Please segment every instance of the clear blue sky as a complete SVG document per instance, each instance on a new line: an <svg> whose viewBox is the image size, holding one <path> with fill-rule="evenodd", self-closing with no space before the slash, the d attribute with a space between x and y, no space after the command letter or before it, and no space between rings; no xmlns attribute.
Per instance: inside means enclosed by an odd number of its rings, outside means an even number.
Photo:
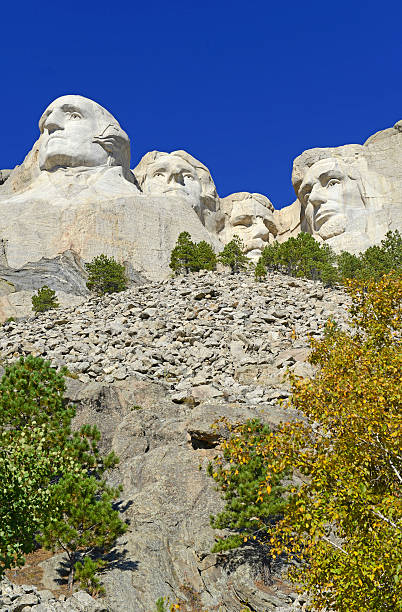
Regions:
<svg viewBox="0 0 402 612"><path fill-rule="evenodd" d="M264 193L279 208L295 200L290 179L293 158L308 147L361 143L375 131L391 126L402 117L402 2L385 0L312 1L254 0L121 1L42 2L34 0L2 3L0 39L1 59L0 83L3 124L0 151L0 169L20 163L38 135L37 121L45 107L56 97L73 92L92 98L112 112L131 138L133 167L148 150L185 149L209 166L221 196L240 190Z"/></svg>

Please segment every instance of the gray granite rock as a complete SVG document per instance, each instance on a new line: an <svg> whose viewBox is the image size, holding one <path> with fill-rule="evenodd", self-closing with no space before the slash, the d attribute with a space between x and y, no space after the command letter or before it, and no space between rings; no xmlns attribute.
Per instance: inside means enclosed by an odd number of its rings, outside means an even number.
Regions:
<svg viewBox="0 0 402 612"><path fill-rule="evenodd" d="M248 602L254 610L302 610L290 586L283 581L280 564L267 578L266 565L250 551L232 555L211 555L215 535L208 518L222 507L222 500L205 468L217 453L218 436L227 434L223 426L213 431L211 424L224 415L231 423L257 417L274 427L281 421L298 415L277 405L279 398L289 397L289 386L284 378L288 368L300 376L315 374L307 360L309 351L308 336L320 338L329 315L345 328L347 298L341 289L329 289L316 282L270 273L266 283L256 283L252 277L208 272L156 282L101 298L89 298L79 305L62 308L20 321L9 322L0 327L0 356L5 364L22 354L35 353L69 369L66 396L78 406L74 427L87 423L96 424L102 432L102 451L115 450L121 461L110 477L111 484L123 483L124 490L120 508L130 527L117 544L110 567L101 575L108 595L99 603L112 612L127 610L150 612L161 595L193 605L193 609L238 612L240 602ZM60 555L43 562L43 585L51 591L55 588ZM78 611L83 604L70 598L67 602L40 601L35 605L72 606ZM21 591L11 593L15 599L28 593ZM2 597L13 602L6 588Z"/></svg>

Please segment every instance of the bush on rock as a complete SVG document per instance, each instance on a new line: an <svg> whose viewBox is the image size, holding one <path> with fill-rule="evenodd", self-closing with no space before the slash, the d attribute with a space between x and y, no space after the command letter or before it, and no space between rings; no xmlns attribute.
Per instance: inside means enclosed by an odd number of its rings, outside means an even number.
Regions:
<svg viewBox="0 0 402 612"><path fill-rule="evenodd" d="M283 517L272 528L269 541L270 550L277 555L286 554L296 561L290 574L296 584L308 591L315 610L353 611L402 610L402 466L401 445L402 417L401 344L402 280L390 273L377 282L350 282L349 291L353 301L350 311L351 330L343 332L331 326L322 340L313 340L310 361L321 369L312 380L291 376L292 389L291 406L300 412L302 419L281 424L275 433L258 441L255 450L263 458L265 475L260 491L273 488L283 471L290 470L301 485L292 488L287 498ZM249 432L243 428L238 430L238 439L227 448L227 459L232 462L225 476L225 490L229 495L239 475L231 469L235 464L252 467L254 454L250 453ZM256 524L260 517L258 506L254 513Z"/></svg>
<svg viewBox="0 0 402 612"><path fill-rule="evenodd" d="M86 284L89 290L99 295L103 295L123 291L128 288L128 281L125 272L124 265L120 264L112 257L102 254L93 259L91 263L86 263L85 267L88 272L88 279Z"/></svg>
<svg viewBox="0 0 402 612"><path fill-rule="evenodd" d="M35 313L47 311L59 307L59 304L56 295L55 291L51 289L45 284L37 293L32 296L32 308Z"/></svg>

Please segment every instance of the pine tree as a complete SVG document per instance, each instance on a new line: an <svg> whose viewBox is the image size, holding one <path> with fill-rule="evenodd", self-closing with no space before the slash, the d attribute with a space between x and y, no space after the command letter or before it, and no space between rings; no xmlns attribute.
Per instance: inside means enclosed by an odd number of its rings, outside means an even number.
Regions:
<svg viewBox="0 0 402 612"><path fill-rule="evenodd" d="M208 466L208 472L214 479L222 490L224 499L226 503L223 511L216 515L211 517L211 526L216 529L229 529L231 533L217 541L213 547L212 552L234 549L245 544L259 546L268 544L270 526L282 513L285 506L283 494L285 489L281 484L284 474L277 474L268 487L261 487L265 482L267 457L259 451L270 438L271 433L268 427L257 420L250 420L243 425L235 429L229 439L223 442L223 462L220 457ZM237 461L235 449L241 440L243 453L247 453L247 462Z"/></svg>
<svg viewBox="0 0 402 612"><path fill-rule="evenodd" d="M344 251L338 255L337 260L337 264L340 276L342 280L355 278L358 276L362 266L361 259L357 256L348 252Z"/></svg>
<svg viewBox="0 0 402 612"><path fill-rule="evenodd" d="M231 241L227 244L225 246L221 253L218 256L218 260L224 265L230 267L232 274L237 273L242 269L246 268L250 264L250 260L246 256L244 253L244 245L242 241L236 234Z"/></svg>
<svg viewBox="0 0 402 612"><path fill-rule="evenodd" d="M32 296L32 306L35 313L47 311L59 307L59 304L55 292L46 285L44 285L37 293Z"/></svg>
<svg viewBox="0 0 402 612"><path fill-rule="evenodd" d="M296 238L292 237L283 243L275 243L264 248L262 254L262 260L267 268L272 268L293 276L310 278L314 280L321 280L326 284L334 284L338 279L338 273L335 265L336 257L328 245L321 245L309 234L301 232Z"/></svg>
<svg viewBox="0 0 402 612"><path fill-rule="evenodd" d="M254 273L256 281L260 281L265 279L267 274L267 271L262 259L262 257L260 257L255 267Z"/></svg>
<svg viewBox="0 0 402 612"><path fill-rule="evenodd" d="M88 272L88 279L86 284L89 290L98 295L103 295L123 291L128 288L128 281L125 272L124 265L120 264L112 257L101 254L93 259L91 263L86 263L85 267Z"/></svg>
<svg viewBox="0 0 402 612"><path fill-rule="evenodd" d="M91 557L96 547L98 553L103 553L113 545L114 539L124 532L126 527L111 504L122 489L109 487L102 478L106 471L117 464L118 458L112 453L106 456L101 455L98 446L100 434L96 426L84 425L79 431L71 432L71 422L76 410L64 400L65 383L63 376L65 370L58 372L40 357L28 356L7 367L0 384L0 499L0 574L5 568L23 564L23 555L33 550L35 539L50 548L64 547L70 559L70 587L73 581L76 562L84 560L84 565L79 570L82 580L88 579L90 572L102 564L97 558L85 563L85 557ZM92 575L94 590L99 587L97 580Z"/></svg>
<svg viewBox="0 0 402 612"><path fill-rule="evenodd" d="M0 383L0 427L5 437L11 437L21 428L25 428L26 436L30 428L34 429L39 426L43 426L53 435L64 441L70 432L70 423L75 413L74 408L66 403L63 396L65 391L64 368L59 373L43 358L30 355L22 358L10 365L6 365L5 373Z"/></svg>
<svg viewBox="0 0 402 612"><path fill-rule="evenodd" d="M171 257L169 267L177 274L184 273L188 274L194 267L195 263L195 245L192 241L189 232L181 232L179 235L175 246L171 253Z"/></svg>
<svg viewBox="0 0 402 612"><path fill-rule="evenodd" d="M69 568L68 587L72 590L76 569L78 568L78 577L84 584L88 584L95 590L99 590L100 584L95 577L95 572L105 564L102 559L92 559L91 554L104 554L111 549L116 539L125 532L127 527L125 523L121 521L118 511L113 509L112 503L119 495L121 488L115 488L107 486L105 481L83 472L77 474L69 473L58 481L52 488L52 495L49 503L53 509L53 518L42 530L38 540L46 548L55 550L61 547L67 554Z"/></svg>
<svg viewBox="0 0 402 612"><path fill-rule="evenodd" d="M212 246L205 241L200 242L195 244L195 266L197 270L207 270L212 271L216 269L217 258Z"/></svg>

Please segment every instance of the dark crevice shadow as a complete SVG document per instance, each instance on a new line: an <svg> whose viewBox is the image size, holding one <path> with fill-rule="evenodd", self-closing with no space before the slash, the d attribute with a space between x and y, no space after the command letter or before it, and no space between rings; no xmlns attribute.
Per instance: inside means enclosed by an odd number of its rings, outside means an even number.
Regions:
<svg viewBox="0 0 402 612"><path fill-rule="evenodd" d="M218 554L216 564L221 567L226 573L230 574L236 571L240 567L245 564L249 566L254 579L260 581L267 586L272 584L275 577L280 576L288 564L284 555L274 558L269 554L268 546L260 545L251 545Z"/></svg>
<svg viewBox="0 0 402 612"><path fill-rule="evenodd" d="M139 565L138 561L134 561L128 558L128 550L126 549L120 550L114 549L105 555L102 555L102 551L96 551L90 555L92 559L97 559L101 557L106 561L107 565L96 573L100 578L108 572L115 569L119 569L125 571L134 571L138 570ZM63 559L56 571L60 577L55 579L55 582L61 586L66 586L68 582L69 570L69 564L68 559ZM76 560L78 561L82 561L84 557L82 556Z"/></svg>
<svg viewBox="0 0 402 612"><path fill-rule="evenodd" d="M112 505L113 509L118 511L121 514L125 513L133 504L133 500L120 500L118 501L113 503Z"/></svg>

